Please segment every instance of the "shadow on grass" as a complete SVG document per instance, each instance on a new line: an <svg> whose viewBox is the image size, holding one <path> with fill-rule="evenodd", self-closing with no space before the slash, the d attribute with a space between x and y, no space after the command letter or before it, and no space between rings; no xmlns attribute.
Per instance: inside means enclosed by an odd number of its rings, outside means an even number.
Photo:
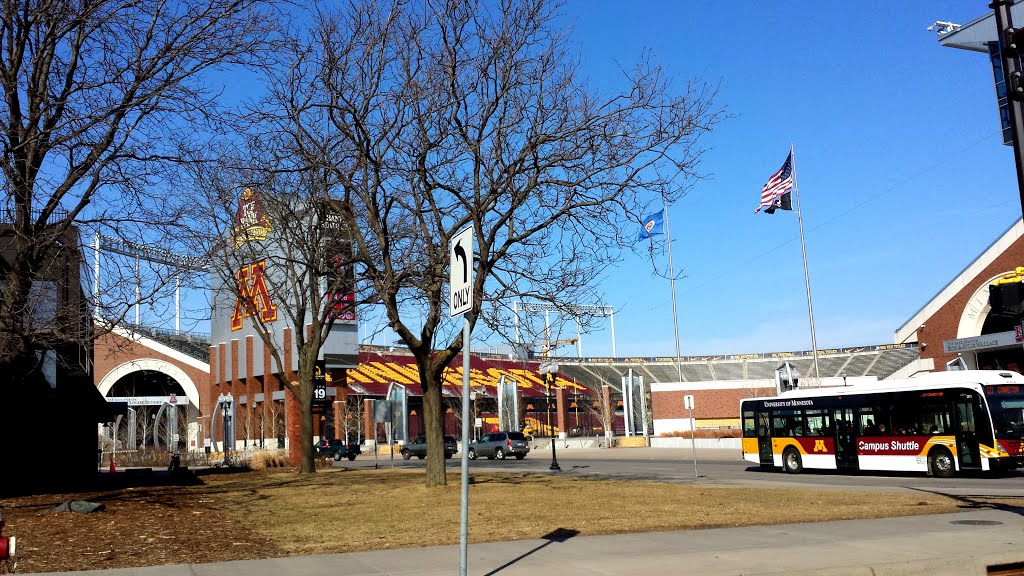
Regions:
<svg viewBox="0 0 1024 576"><path fill-rule="evenodd" d="M579 534L579 531L565 528L558 528L542 536L541 539L546 540L543 544L517 557L485 574L485 576L492 576L511 566L533 554L556 542L563 542Z"/></svg>
<svg viewBox="0 0 1024 576"><path fill-rule="evenodd" d="M990 495L961 495L951 494L936 490L929 490L918 488L909 488L912 490L946 497L961 503L960 507L970 510L994 510L1010 512L1024 517L1024 496ZM993 502L992 500L1010 501L1015 503Z"/></svg>

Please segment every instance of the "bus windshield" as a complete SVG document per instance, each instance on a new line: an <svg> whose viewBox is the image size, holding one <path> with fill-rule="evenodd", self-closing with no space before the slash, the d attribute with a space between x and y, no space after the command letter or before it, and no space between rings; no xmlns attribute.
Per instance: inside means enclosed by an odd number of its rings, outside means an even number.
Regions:
<svg viewBox="0 0 1024 576"><path fill-rule="evenodd" d="M1017 386L988 386L985 391L991 413L997 438L1014 439L1024 439L1024 390Z"/></svg>

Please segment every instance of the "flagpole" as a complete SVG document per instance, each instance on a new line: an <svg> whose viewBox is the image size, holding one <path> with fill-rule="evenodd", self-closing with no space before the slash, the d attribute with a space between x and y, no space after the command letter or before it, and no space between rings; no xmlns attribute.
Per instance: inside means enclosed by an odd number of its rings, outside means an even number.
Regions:
<svg viewBox="0 0 1024 576"><path fill-rule="evenodd" d="M667 202L663 202L664 218L668 251L669 273L670 278L673 316L673 324L675 336L676 358L677 376L678 382L682 383L680 345L677 312L677 307L675 287L670 228Z"/></svg>
<svg viewBox="0 0 1024 576"><path fill-rule="evenodd" d="M791 144L791 151L794 192L796 196L800 238L804 271L805 281L811 336L812 350L814 366L814 377L820 381L820 375L818 361L818 353L815 330L812 300L807 261L805 241L799 190L796 166L795 153L795 146Z"/></svg>

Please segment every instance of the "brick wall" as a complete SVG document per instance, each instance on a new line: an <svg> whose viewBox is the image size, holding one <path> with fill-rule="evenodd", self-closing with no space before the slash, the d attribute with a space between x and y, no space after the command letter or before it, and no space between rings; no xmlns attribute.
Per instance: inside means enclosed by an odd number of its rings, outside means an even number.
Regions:
<svg viewBox="0 0 1024 576"><path fill-rule="evenodd" d="M128 361L149 358L165 361L181 369L192 381L198 390L201 404L206 400L209 387L209 377L207 372L181 362L167 355L157 352L134 341L114 333L108 333L100 336L95 340L94 355L94 382L97 386L107 374L115 368Z"/></svg>
<svg viewBox="0 0 1024 576"><path fill-rule="evenodd" d="M989 265L976 276L965 283L959 292L934 314L924 321L924 328L919 328L917 334L920 347L920 355L922 359L933 358L936 369L941 371L946 363L956 358L957 354L946 354L943 350L943 341L956 338L960 319L964 312L972 295L992 277L1011 271L1018 266L1024 266L1024 238L1019 238L1012 244Z"/></svg>
<svg viewBox="0 0 1024 576"><path fill-rule="evenodd" d="M694 406L693 415L695 419L739 418L739 403L742 398L775 395L775 388L744 388L740 389L692 390L652 392L652 411L654 419L676 419L689 417L689 410L684 408L684 396L689 394L694 396Z"/></svg>

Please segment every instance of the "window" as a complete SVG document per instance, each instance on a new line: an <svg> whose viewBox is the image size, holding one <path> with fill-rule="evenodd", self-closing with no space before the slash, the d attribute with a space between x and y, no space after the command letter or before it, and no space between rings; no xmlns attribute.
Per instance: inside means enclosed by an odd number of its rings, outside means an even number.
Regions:
<svg viewBox="0 0 1024 576"><path fill-rule="evenodd" d="M56 319L58 291L57 283L51 280L37 279L30 286L27 304L26 320L30 327L36 329L54 326Z"/></svg>
<svg viewBox="0 0 1024 576"><path fill-rule="evenodd" d="M745 410L742 414L743 422L742 420L743 432L743 437L757 437L756 428L756 421L753 411Z"/></svg>
<svg viewBox="0 0 1024 576"><path fill-rule="evenodd" d="M805 410L805 416L807 427L805 434L807 436L832 436L834 432L831 415L828 410Z"/></svg>
<svg viewBox="0 0 1024 576"><path fill-rule="evenodd" d="M772 436L781 437L803 435L803 422L802 411L798 410L783 410L773 412L772 425Z"/></svg>

